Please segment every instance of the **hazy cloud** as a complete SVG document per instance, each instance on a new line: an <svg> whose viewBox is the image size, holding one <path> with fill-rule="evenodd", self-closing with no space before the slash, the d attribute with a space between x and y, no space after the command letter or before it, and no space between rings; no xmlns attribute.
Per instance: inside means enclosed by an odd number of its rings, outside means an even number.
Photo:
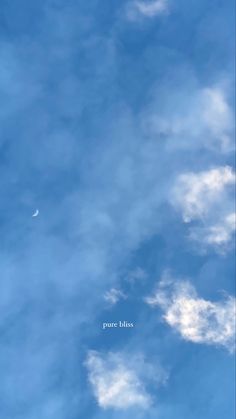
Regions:
<svg viewBox="0 0 236 419"><path fill-rule="evenodd" d="M120 354L114 353L110 353L105 356L103 356L97 352L90 351L86 363L88 370L88 377L93 389L94 394L100 407L105 408L125 409L136 406L143 408L147 408L150 404L151 400L135 371L124 360Z"/></svg>
<svg viewBox="0 0 236 419"><path fill-rule="evenodd" d="M168 149L194 149L201 148L228 153L234 149L234 116L226 94L225 88L220 85L202 88L196 88L194 82L191 88L191 96L185 91L185 87L174 89L169 97L165 94L162 100L164 105L160 108L155 102L155 98L147 110L143 118L144 129L150 134L157 137L164 138Z"/></svg>
<svg viewBox="0 0 236 419"><path fill-rule="evenodd" d="M215 224L209 226L197 227L192 229L190 234L190 238L197 241L201 243L202 246L206 245L207 246L212 246L220 252L224 253L232 242L234 235L236 227L235 217L235 213L230 213L224 217Z"/></svg>
<svg viewBox="0 0 236 419"><path fill-rule="evenodd" d="M144 282L147 278L148 275L147 274L142 268L138 267L129 272L126 277L126 280L132 284L136 283L137 282Z"/></svg>
<svg viewBox="0 0 236 419"><path fill-rule="evenodd" d="M129 4L128 9L127 15L130 20L134 20L139 18L141 17L152 18L163 14L167 12L168 10L168 1L166 0L155 0L153 1L134 1Z"/></svg>

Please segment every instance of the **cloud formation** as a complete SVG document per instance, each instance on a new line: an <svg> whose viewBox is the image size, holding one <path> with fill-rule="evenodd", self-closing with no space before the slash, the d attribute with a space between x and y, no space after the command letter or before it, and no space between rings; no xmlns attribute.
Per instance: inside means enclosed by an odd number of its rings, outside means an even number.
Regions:
<svg viewBox="0 0 236 419"><path fill-rule="evenodd" d="M119 353L110 353L106 355L106 357L95 351L90 351L87 358L86 364L88 371L88 377L99 406L105 409L109 408L122 409L126 409L132 407L137 407L146 408L151 404L151 399L146 391L135 370L127 364Z"/></svg>
<svg viewBox="0 0 236 419"><path fill-rule="evenodd" d="M128 10L128 18L132 20L132 19L136 19L140 17L152 18L163 14L167 12L168 10L168 2L167 0L163 0L145 1L138 0L131 3L130 4Z"/></svg>
<svg viewBox="0 0 236 419"><path fill-rule="evenodd" d="M232 213L228 215L222 220L222 223L210 227L207 233L206 238L207 243L212 244L220 245L221 244L227 243L231 238L234 232L236 227L235 223L235 219L236 213Z"/></svg>
<svg viewBox="0 0 236 419"><path fill-rule="evenodd" d="M178 177L176 184L173 191L173 204L181 210L184 222L189 222L195 219L204 218L208 213L212 207L221 202L224 196L225 188L235 183L235 174L230 166L222 166L197 173L190 172L182 174Z"/></svg>
<svg viewBox="0 0 236 419"><path fill-rule="evenodd" d="M127 298L125 294L120 290L115 288L111 288L110 290L105 292L104 297L105 301L106 301L112 305L115 305L119 300Z"/></svg>
<svg viewBox="0 0 236 419"><path fill-rule="evenodd" d="M144 117L145 130L157 137L164 137L168 149L196 149L201 148L228 153L234 149L234 115L228 100L226 89L219 83L215 86L207 86L203 88L196 88L195 83L191 88L191 97L185 90L184 85L180 90L180 86L175 87L169 97L164 93L162 101L163 105L161 109L155 101L151 105ZM157 97L161 96L159 91Z"/></svg>
<svg viewBox="0 0 236 419"><path fill-rule="evenodd" d="M172 348L167 348L160 329L152 337L152 326L145 322L146 307L139 306L140 297L166 258L170 264L185 263L186 245L181 235L175 234L175 244L171 239L179 221L172 225L167 203L169 188L179 174L202 170L202 164L227 164L221 153L231 132L230 99L223 89L211 86L222 74L231 79L228 38L233 39L228 16L216 2L173 2L174 14L163 9L167 2L152 0L128 0L132 14L131 21L120 19L121 2L104 2L102 8L97 1L51 1L34 2L2 1L2 26L0 86L2 105L0 109L1 135L0 139L1 153L0 178L1 280L0 310L2 343L0 348L1 374L0 393L2 418L9 419L23 418L66 419L80 416L84 418L128 417L130 412L96 409L81 372L82 352L93 341L94 348L112 346L112 350L129 346L126 356L96 354L101 374L93 372L95 382L104 403L111 407L116 404L137 407L135 418L159 417L154 403L153 413L140 408L155 394L155 387L141 371L160 377L156 367L156 337L160 338L158 350L172 365ZM129 307L135 318L146 326L136 329L125 339L119 333L112 343L108 332L104 338L99 334L97 319L104 316L104 293L112 288L119 289L117 279L135 266L143 267L128 274L123 288L132 291ZM166 403L168 411L159 416L191 419L192 400L186 405L186 385L191 389L195 374L188 374L188 381L178 391L179 410L160 394L157 410ZM142 131L142 115L148 111L153 91L157 91L153 113L156 129L150 134ZM203 226L205 235L209 235L209 228L223 223L232 210L231 206ZM151 364L131 360L130 356L137 347L142 348ZM215 288L221 280L221 273L228 269L223 258L211 268L217 271ZM191 158L183 158L182 146L198 152ZM189 263L192 276L203 267L199 258L199 265ZM40 207L40 217L32 224L32 208ZM226 397L221 413L217 402L217 414L223 418L229 401ZM217 366L217 374L225 378L227 374L224 364ZM170 400L176 399L174 385L168 391ZM179 354L179 370L186 367ZM200 80L201 86L192 83L193 72L195 80ZM116 314L123 312L121 304L116 307ZM124 392L131 394L131 401L125 399ZM212 415L215 406L209 405ZM200 155L204 146L204 160ZM110 392L112 386L117 399Z"/></svg>
<svg viewBox="0 0 236 419"><path fill-rule="evenodd" d="M213 246L217 250L224 253L232 242L236 228L235 213L232 212L228 214L221 219L215 224L208 226L199 227L192 230L190 234L190 238L199 242L203 245L209 246Z"/></svg>
<svg viewBox="0 0 236 419"><path fill-rule="evenodd" d="M200 344L214 345L226 347L231 353L235 348L235 299L228 295L223 301L217 302L209 301L199 297L194 287L187 281L179 281L174 284L170 278L165 278L160 283L154 295L150 296L145 299L146 303L152 306L158 306L164 311L163 319L185 339L185 340Z"/></svg>
<svg viewBox="0 0 236 419"><path fill-rule="evenodd" d="M219 88L206 88L202 90L202 113L203 121L209 130L209 134L214 138L216 138L223 151L228 151L226 150L231 149L232 139L231 135L233 131L234 124L234 120L233 113L226 99L223 91Z"/></svg>

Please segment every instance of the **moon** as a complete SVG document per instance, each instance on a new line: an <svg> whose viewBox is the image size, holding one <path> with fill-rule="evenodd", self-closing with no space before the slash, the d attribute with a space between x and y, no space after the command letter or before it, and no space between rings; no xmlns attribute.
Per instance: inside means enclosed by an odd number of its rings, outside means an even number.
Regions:
<svg viewBox="0 0 236 419"><path fill-rule="evenodd" d="M36 210L32 215L32 217L37 217L39 215L39 211L37 208Z"/></svg>

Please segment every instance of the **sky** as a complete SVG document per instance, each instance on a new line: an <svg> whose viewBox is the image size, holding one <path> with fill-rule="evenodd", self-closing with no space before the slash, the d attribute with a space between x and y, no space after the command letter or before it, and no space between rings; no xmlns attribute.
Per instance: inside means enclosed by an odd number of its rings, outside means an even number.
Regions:
<svg viewBox="0 0 236 419"><path fill-rule="evenodd" d="M234 128L234 2L222 0L66 0L1 0L0 12L0 257L1 277L0 310L0 410L3 419L128 419L132 416L136 419L233 419L235 415L235 167Z"/></svg>

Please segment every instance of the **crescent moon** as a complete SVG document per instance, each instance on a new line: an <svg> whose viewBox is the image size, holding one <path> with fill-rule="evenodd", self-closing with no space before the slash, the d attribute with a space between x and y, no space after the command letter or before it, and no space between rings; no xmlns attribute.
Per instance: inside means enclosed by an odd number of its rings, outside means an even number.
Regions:
<svg viewBox="0 0 236 419"><path fill-rule="evenodd" d="M39 215L39 211L37 208L35 212L32 216L33 217L37 217Z"/></svg>

